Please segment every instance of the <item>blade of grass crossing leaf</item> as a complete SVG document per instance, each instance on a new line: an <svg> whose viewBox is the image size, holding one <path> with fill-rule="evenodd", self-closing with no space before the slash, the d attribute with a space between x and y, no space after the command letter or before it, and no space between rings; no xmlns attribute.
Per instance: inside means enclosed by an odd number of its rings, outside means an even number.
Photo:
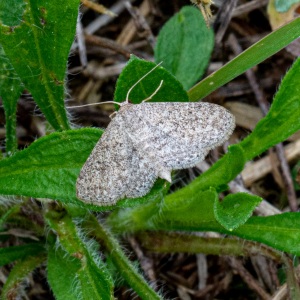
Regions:
<svg viewBox="0 0 300 300"><path fill-rule="evenodd" d="M298 18L278 29L256 43L217 71L213 73L189 90L188 94L190 101L197 101L202 99L217 89L243 73L250 68L256 65L277 52L299 37L300 27L300 16Z"/></svg>

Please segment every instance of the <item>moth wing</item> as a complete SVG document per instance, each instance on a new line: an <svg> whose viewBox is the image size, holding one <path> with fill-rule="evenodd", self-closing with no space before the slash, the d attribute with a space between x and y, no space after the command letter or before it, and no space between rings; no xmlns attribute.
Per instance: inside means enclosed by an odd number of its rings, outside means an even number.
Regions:
<svg viewBox="0 0 300 300"><path fill-rule="evenodd" d="M235 126L234 117L224 108L218 105L203 102L197 103L169 103L144 103L132 106L124 117L125 128L132 141L135 148L139 149L141 156L147 156L160 171L185 168L193 166L198 162L204 159L209 150L221 144L228 139Z"/></svg>
<svg viewBox="0 0 300 300"><path fill-rule="evenodd" d="M77 197L85 202L97 205L114 205L119 199L124 197L126 192L129 181L131 180L129 170L131 166L131 159L133 150L131 141L129 140L122 127L122 121L117 115L111 122L103 134L85 163L76 182Z"/></svg>
<svg viewBox="0 0 300 300"><path fill-rule="evenodd" d="M154 183L158 176L154 166L147 156L141 156L139 152L134 147L134 154L132 157L132 161L131 176L132 180L128 185L126 192L126 197L130 198L134 198L141 197L147 194L151 189Z"/></svg>
<svg viewBox="0 0 300 300"><path fill-rule="evenodd" d="M111 122L91 153L80 172L76 185L77 197L85 202L97 205L108 206L113 205L119 200L125 197L134 198L143 196L149 192L157 176L150 162L145 158L139 156L136 150L133 146L132 141L124 131L124 126L121 118L117 115Z"/></svg>

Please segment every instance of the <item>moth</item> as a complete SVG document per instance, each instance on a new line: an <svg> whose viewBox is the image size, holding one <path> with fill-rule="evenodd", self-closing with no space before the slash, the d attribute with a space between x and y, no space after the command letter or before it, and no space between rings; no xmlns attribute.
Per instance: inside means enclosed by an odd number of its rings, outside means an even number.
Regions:
<svg viewBox="0 0 300 300"><path fill-rule="evenodd" d="M135 198L144 196L150 191L155 181L159 177L171 182L171 171L195 166L198 162L202 161L210 150L220 145L229 138L235 127L235 121L233 115L223 107L215 104L201 102L197 103L187 102L143 102L139 104L131 104L128 99L130 90L128 93L126 99L123 103L117 103L121 106L110 123L91 153L80 172L76 185L77 197L87 203L102 206L112 206L119 200L125 198Z"/></svg>
<svg viewBox="0 0 300 300"><path fill-rule="evenodd" d="M227 110L220 106L208 103L144 103L135 105L125 102L107 128L84 165L77 180L77 196L85 202L98 205L114 205L120 198L135 198L143 196L149 192L155 180L159 177L171 182L171 171L192 167L204 159L208 152L228 139L234 128L234 118Z"/></svg>

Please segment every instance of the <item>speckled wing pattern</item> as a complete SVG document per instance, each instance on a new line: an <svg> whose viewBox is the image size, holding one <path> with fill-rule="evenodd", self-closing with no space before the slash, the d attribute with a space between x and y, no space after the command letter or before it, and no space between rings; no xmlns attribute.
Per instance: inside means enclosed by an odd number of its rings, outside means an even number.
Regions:
<svg viewBox="0 0 300 300"><path fill-rule="evenodd" d="M160 103L145 103L136 105L125 104L116 115L95 147L81 171L77 181L77 196L85 202L92 203L96 205L113 205L119 200L125 197L132 198L140 197L148 193L157 177L164 178L171 182L171 170L191 167L200 161L204 159L209 150L221 144L228 139L235 126L234 117L223 107L213 104L201 102L197 103L178 103L174 102Z"/></svg>

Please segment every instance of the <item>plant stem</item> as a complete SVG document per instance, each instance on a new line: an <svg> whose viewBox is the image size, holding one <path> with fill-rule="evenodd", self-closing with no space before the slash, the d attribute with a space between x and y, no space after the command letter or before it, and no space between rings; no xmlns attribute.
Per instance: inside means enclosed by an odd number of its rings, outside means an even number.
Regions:
<svg viewBox="0 0 300 300"><path fill-rule="evenodd" d="M109 253L111 257L113 262L121 273L121 274L126 281L136 292L142 299L157 299L159 300L164 299L156 293L146 282L143 278L137 271L130 261L125 255L116 239L112 235L110 231L97 221L97 219L91 214L87 223L89 230L93 230L89 233L98 239L100 239Z"/></svg>

